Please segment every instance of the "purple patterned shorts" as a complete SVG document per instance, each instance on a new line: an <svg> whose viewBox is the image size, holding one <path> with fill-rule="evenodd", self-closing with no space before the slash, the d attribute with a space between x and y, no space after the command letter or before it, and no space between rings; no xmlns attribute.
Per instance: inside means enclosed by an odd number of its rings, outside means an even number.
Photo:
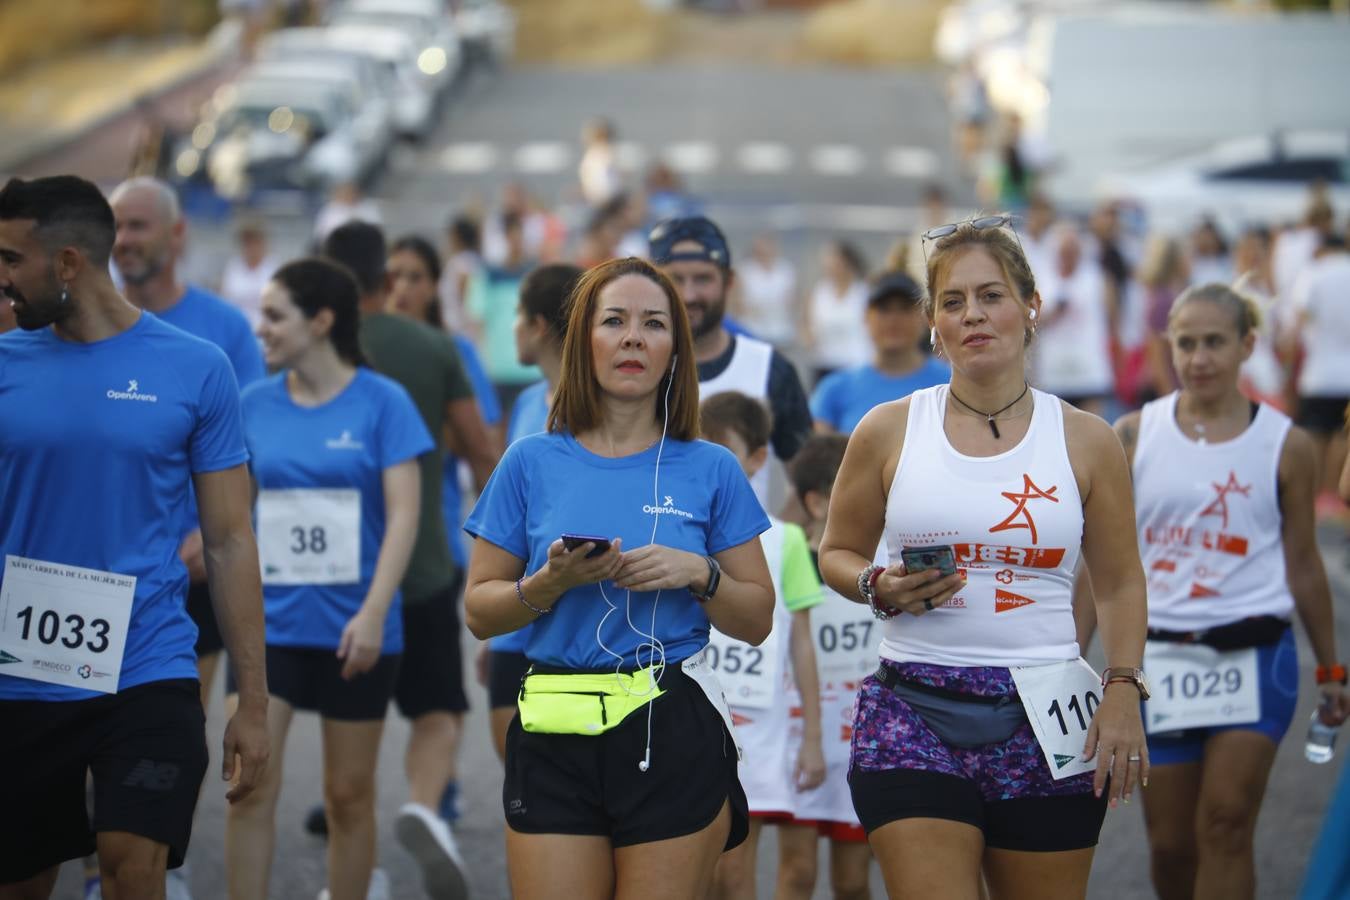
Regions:
<svg viewBox="0 0 1350 900"><path fill-rule="evenodd" d="M974 783L985 802L1036 797L1055 797L1092 794L1093 774L1089 773L1055 781L1029 723L1022 726L1005 742L970 749L956 748L943 743L911 707L870 675L860 684L853 730L850 770L870 772L909 769L956 776ZM881 661L905 680L974 696L989 697L1017 696L1016 688L1008 668L984 667L952 667Z"/></svg>

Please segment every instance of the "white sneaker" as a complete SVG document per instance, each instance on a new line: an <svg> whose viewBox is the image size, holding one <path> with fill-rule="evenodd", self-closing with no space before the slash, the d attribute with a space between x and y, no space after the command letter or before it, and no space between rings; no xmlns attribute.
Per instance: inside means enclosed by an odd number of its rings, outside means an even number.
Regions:
<svg viewBox="0 0 1350 900"><path fill-rule="evenodd" d="M407 803L400 810L395 823L395 832L400 842L421 866L426 894L433 900L465 900L468 896L468 887L464 875L464 864L450 828L430 809L417 803Z"/></svg>
<svg viewBox="0 0 1350 900"><path fill-rule="evenodd" d="M372 871L367 892L367 900L390 900L391 896L389 879L387 873L381 868L376 867ZM317 894L317 900L331 900L330 890L326 886Z"/></svg>
<svg viewBox="0 0 1350 900"><path fill-rule="evenodd" d="M185 862L182 867L166 871L165 900L193 900L189 885L188 876L189 871Z"/></svg>

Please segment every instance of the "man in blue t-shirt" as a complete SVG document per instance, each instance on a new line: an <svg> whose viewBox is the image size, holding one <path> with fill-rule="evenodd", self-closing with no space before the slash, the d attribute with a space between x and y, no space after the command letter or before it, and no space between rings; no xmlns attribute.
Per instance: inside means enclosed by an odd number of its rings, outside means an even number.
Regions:
<svg viewBox="0 0 1350 900"><path fill-rule="evenodd" d="M923 291L915 280L900 270L881 275L871 288L864 321L875 353L872 361L831 373L820 381L811 396L811 410L818 432L850 434L865 415L877 405L903 398L914 392L950 380L950 370L946 364L925 352L921 343L928 326L923 309Z"/></svg>
<svg viewBox="0 0 1350 900"><path fill-rule="evenodd" d="M266 375L260 347L243 313L222 299L181 281L176 268L185 248L186 224L175 192L168 184L144 175L124 181L109 196L117 227L112 257L122 278L124 294L131 302L167 322L222 349L229 358L240 390ZM184 538L179 551L190 575L186 609L199 630L195 647L203 707L207 708L223 640L212 610L202 550L202 539L195 512L195 503L190 502Z"/></svg>
<svg viewBox="0 0 1350 900"><path fill-rule="evenodd" d="M195 486L212 591L240 689L238 710L225 727L223 774L239 779L227 798L237 800L255 787L268 757L262 606L257 552L249 519L249 486L238 394L229 362L219 349L145 314L116 293L108 269L115 228L112 211L95 185L71 175L29 181L11 180L0 192L0 292L10 300L20 329L0 336L0 581L0 711L6 737L0 743L6 812L0 823L0 894L24 897L49 897L61 862L97 851L107 896L162 896L166 869L182 865L207 756L193 650L195 631L182 606L188 575L178 553L190 485ZM92 775L95 802L92 824L86 811L86 775Z"/></svg>

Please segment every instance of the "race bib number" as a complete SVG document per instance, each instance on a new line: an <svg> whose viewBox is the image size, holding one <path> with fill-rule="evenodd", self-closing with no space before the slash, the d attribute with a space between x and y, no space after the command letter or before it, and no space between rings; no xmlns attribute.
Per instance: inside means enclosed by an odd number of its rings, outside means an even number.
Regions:
<svg viewBox="0 0 1350 900"><path fill-rule="evenodd" d="M866 606L848 601L827 588L824 602L810 609L810 621L816 650L819 678L822 688L855 685L875 670L878 662L881 633L880 625Z"/></svg>
<svg viewBox="0 0 1350 900"><path fill-rule="evenodd" d="M114 573L6 555L3 590L0 594L0 673L32 680L111 694L117 691L137 578Z"/></svg>
<svg viewBox="0 0 1350 900"><path fill-rule="evenodd" d="M707 647L681 662L681 670L696 683L720 715L735 744L738 762L742 757L742 748L737 738L733 720L728 704L727 699L716 672L709 663Z"/></svg>
<svg viewBox="0 0 1350 900"><path fill-rule="evenodd" d="M1148 641L1145 650L1145 664L1153 692L1143 706L1147 733L1154 734L1191 728L1244 724L1258 721L1261 716L1257 654L1256 648L1222 652L1204 645Z"/></svg>
<svg viewBox="0 0 1350 900"><path fill-rule="evenodd" d="M1082 658L1044 666L1014 667L1010 670L1036 737L1040 744L1054 779L1059 780L1095 770L1097 765L1095 757L1090 761L1083 760L1083 751L1092 718L1101 701L1100 677Z"/></svg>
<svg viewBox="0 0 1350 900"><path fill-rule="evenodd" d="M257 525L262 581L266 585L321 585L358 583L360 579L360 538L361 512L360 491L353 489L291 489L260 491L257 504Z"/></svg>
<svg viewBox="0 0 1350 900"><path fill-rule="evenodd" d="M756 647L724 635L715 628L710 628L709 641L705 649L705 656L710 667L715 671L729 702L735 706L757 709L768 709L774 705L779 693L780 631L776 626L761 645Z"/></svg>

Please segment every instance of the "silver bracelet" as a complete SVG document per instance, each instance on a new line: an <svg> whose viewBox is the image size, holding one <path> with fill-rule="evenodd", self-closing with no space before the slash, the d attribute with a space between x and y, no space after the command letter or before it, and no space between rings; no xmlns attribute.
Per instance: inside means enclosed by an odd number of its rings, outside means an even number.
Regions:
<svg viewBox="0 0 1350 900"><path fill-rule="evenodd" d="M873 564L866 567L859 573L857 583L859 593L869 607L875 618L884 621L894 617L897 613L889 608L880 606L878 603L874 588L874 580L878 572L883 572L885 567Z"/></svg>
<svg viewBox="0 0 1350 900"><path fill-rule="evenodd" d="M523 575L522 578L518 578L515 583L515 589L516 595L520 603L525 607L538 615L544 615L552 612L552 608L540 608L535 606L528 601L523 594L522 585Z"/></svg>

